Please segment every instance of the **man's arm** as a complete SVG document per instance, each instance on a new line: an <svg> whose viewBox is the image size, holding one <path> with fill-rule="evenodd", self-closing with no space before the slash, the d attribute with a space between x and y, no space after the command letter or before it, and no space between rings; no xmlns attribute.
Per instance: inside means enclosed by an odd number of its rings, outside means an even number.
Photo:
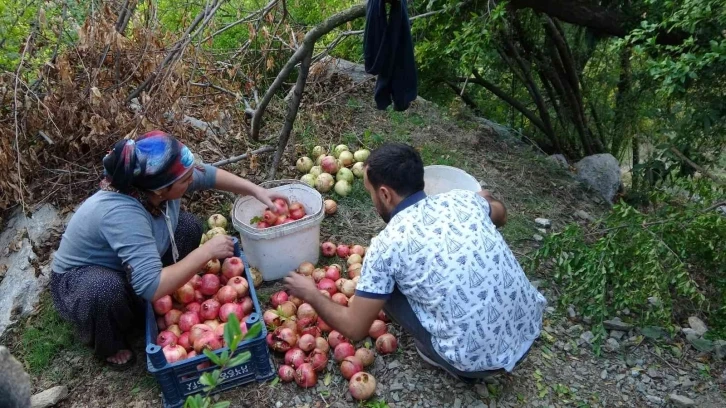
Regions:
<svg viewBox="0 0 726 408"><path fill-rule="evenodd" d="M496 227L501 227L505 225L507 221L507 211L505 205L500 201L495 199L488 190L481 190L478 194L488 201L491 211L490 218Z"/></svg>
<svg viewBox="0 0 726 408"><path fill-rule="evenodd" d="M358 341L366 337L373 322L385 303L385 299L373 299L356 296L354 301L348 307L337 304L320 293L312 280L296 273L292 273L283 280L291 295L298 297L311 305L326 323L352 341Z"/></svg>

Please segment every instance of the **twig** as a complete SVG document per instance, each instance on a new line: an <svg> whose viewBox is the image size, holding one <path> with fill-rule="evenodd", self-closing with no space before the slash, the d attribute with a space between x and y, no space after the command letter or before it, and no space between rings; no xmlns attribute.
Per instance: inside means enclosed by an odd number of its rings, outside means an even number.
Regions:
<svg viewBox="0 0 726 408"><path fill-rule="evenodd" d="M669 150L674 153L677 157L686 163L691 167L720 185L724 185L726 183L721 179L712 174L704 168L700 166L691 160L675 147L673 145Z"/></svg>
<svg viewBox="0 0 726 408"><path fill-rule="evenodd" d="M242 160L246 158L250 155L266 153L270 152L275 151L275 148L271 146L265 146L251 152L229 158L227 159L212 163L212 166L218 167L237 162Z"/></svg>
<svg viewBox="0 0 726 408"><path fill-rule="evenodd" d="M315 107L319 107L334 99L343 94L351 91L357 87L362 85L370 81L376 77L370 77L359 83L357 83L347 89L344 90L339 92L325 100L322 101L315 104Z"/></svg>
<svg viewBox="0 0 726 408"><path fill-rule="evenodd" d="M200 87L207 88L211 88L228 94L235 97L236 98L240 98L240 95L234 92L218 86L210 83L200 83L190 82L190 85Z"/></svg>
<svg viewBox="0 0 726 408"><path fill-rule="evenodd" d="M203 43L224 32L240 24L261 19L273 8L277 5L278 0L272 0L262 9L257 10L240 19L233 22L216 31L208 36L202 40Z"/></svg>
<svg viewBox="0 0 726 408"><path fill-rule="evenodd" d="M38 130L38 135L45 139L47 143L51 145L55 144L54 142L44 131L40 130L39 132Z"/></svg>

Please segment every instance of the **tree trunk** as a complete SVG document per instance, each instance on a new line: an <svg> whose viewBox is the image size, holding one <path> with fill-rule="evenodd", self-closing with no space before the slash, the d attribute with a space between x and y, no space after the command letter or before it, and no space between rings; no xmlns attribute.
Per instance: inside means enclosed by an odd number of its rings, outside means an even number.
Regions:
<svg viewBox="0 0 726 408"><path fill-rule="evenodd" d="M465 93L463 89L459 88L455 83L449 80L443 80L444 83L452 89L457 96L461 98L464 103L473 111L476 116L482 116L483 114L476 103ZM466 82L465 80L459 82Z"/></svg>

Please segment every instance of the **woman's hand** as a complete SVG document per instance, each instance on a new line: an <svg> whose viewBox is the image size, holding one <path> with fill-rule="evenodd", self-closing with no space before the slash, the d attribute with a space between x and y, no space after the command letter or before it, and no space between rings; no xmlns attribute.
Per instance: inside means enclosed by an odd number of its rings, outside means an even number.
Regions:
<svg viewBox="0 0 726 408"><path fill-rule="evenodd" d="M224 235L217 235L203 245L203 247L209 256L209 259L222 259L234 256L234 245L232 240L230 236Z"/></svg>
<svg viewBox="0 0 726 408"><path fill-rule="evenodd" d="M262 187L259 187L255 195L258 200L264 204L271 210L276 210L276 207L272 200L279 198L288 203L288 198L282 194L269 190Z"/></svg>

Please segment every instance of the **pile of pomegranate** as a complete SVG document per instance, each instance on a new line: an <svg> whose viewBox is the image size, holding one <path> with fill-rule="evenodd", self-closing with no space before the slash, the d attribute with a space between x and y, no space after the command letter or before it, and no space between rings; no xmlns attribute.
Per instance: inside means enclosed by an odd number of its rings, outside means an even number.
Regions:
<svg viewBox="0 0 726 408"><path fill-rule="evenodd" d="M301 388L315 387L319 374L325 371L331 358L339 367L341 375L349 381L349 391L356 400L368 400L375 392L376 382L375 377L363 370L374 362L376 352L364 346L356 348L351 341L325 323L317 314L311 305L283 291L272 294L270 301L272 308L264 312L263 319L268 328L267 344L274 351L284 355L284 364L279 366L278 374L282 382L296 382ZM341 266L337 264L316 268L311 262L303 262L295 272L315 281L321 293L335 302L348 307L355 299L354 293L360 274L360 268L365 249L357 244L351 248L327 242L323 244L327 249L327 244L333 245L333 252L348 260L347 278L343 277ZM383 355L395 352L397 348L397 338L388 331L386 314L381 310L378 317L371 326L368 334L375 342L375 351Z"/></svg>
<svg viewBox="0 0 726 408"><path fill-rule="evenodd" d="M279 198L272 201L274 202L275 208L274 210L269 209L264 211L261 216L256 217L251 220L249 224L256 224L257 229L263 229L290 223L301 219L307 215L304 206L298 202L294 202L289 204L284 200Z"/></svg>
<svg viewBox="0 0 726 408"><path fill-rule="evenodd" d="M230 315L234 314L239 320L242 333L247 331L245 322L254 309L253 301L249 293L249 284L244 275L244 263L239 257L226 258L223 263L216 259L209 261L203 270L171 295L167 295L153 302L153 306L159 331L155 344L161 346L167 362L172 363L182 360L192 358L202 353L204 349L215 350L226 346L223 338L224 328Z"/></svg>
<svg viewBox="0 0 726 408"><path fill-rule="evenodd" d="M310 186L315 188L322 193L326 193L333 189L339 196L346 196L350 194L355 177L362 178L363 174L364 162L370 154L370 150L364 149L358 150L354 153L350 152L349 147L343 143L333 149L331 156L323 146L315 146L312 152L315 161L306 156L299 159L296 163L297 170L304 175L300 179Z"/></svg>

